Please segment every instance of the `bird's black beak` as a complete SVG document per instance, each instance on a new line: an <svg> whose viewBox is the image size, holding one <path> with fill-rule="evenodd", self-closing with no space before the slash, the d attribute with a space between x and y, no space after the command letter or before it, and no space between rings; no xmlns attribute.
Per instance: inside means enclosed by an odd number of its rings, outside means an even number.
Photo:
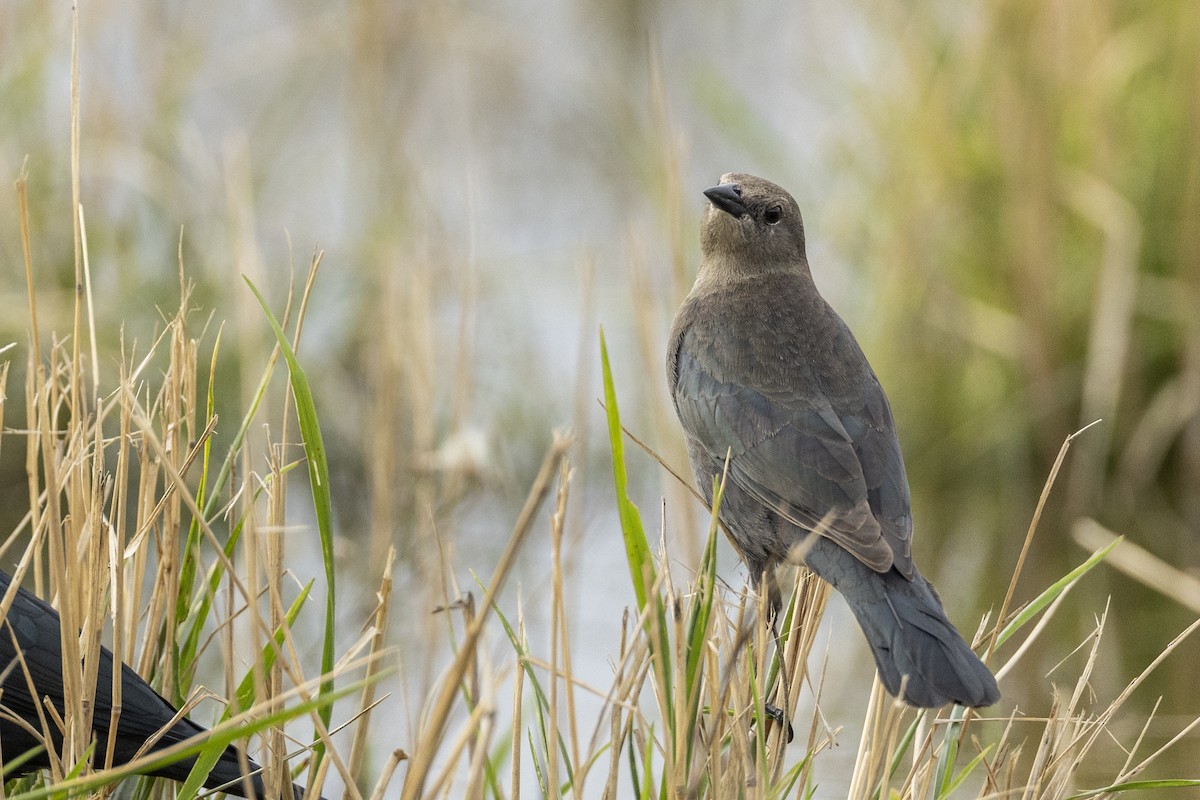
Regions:
<svg viewBox="0 0 1200 800"><path fill-rule="evenodd" d="M704 194L715 207L737 218L747 215L749 211L742 201L740 188L735 183L724 183L705 190Z"/></svg>

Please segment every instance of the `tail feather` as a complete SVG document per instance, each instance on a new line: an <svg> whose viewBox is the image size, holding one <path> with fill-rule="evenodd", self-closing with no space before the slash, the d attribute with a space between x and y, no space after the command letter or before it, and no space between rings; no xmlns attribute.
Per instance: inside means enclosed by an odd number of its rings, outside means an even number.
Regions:
<svg viewBox="0 0 1200 800"><path fill-rule="evenodd" d="M993 675L974 653L948 619L931 585L919 575L910 581L894 569L886 573L875 572L836 545L824 548L824 539L804 557L812 569L835 586L848 602L871 647L882 682L890 693L917 707L934 708L953 703L971 707L991 706L1001 698Z"/></svg>

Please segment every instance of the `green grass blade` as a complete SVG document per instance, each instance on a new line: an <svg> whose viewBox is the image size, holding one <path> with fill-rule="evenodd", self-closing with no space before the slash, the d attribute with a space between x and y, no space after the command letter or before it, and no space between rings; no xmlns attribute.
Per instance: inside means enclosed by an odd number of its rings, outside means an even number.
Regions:
<svg viewBox="0 0 1200 800"><path fill-rule="evenodd" d="M782 800L791 795L801 774L811 761L811 754L807 754L784 773L777 782L772 785L766 795L767 800Z"/></svg>
<svg viewBox="0 0 1200 800"><path fill-rule="evenodd" d="M496 604L493 604L493 612L503 628L517 656L518 668L524 671L535 698L539 727L548 757L551 746L548 742L548 728L545 721L549 708L549 698L537 677L532 656L520 641L516 631ZM575 779L575 767L572 763L566 739L560 729L556 745L561 755L562 762L567 773L567 783L573 786ZM473 576L479 586L483 589L483 584L477 576Z"/></svg>
<svg viewBox="0 0 1200 800"><path fill-rule="evenodd" d="M216 765L225 750L225 746L218 742L211 745L201 752L187 778L179 789L177 795L177 800L193 800L203 788L204 780Z"/></svg>
<svg viewBox="0 0 1200 800"><path fill-rule="evenodd" d="M718 512L724 487L718 479L714 479L714 501L708 537L699 572L699 601L692 606L692 613L689 620L688 662L685 674L690 686L696 678L703 654L715 597L717 552Z"/></svg>
<svg viewBox="0 0 1200 800"><path fill-rule="evenodd" d="M990 744L980 752L964 766L948 785L947 791L943 796L949 797L954 793L979 765L984 759L988 755L992 752L993 748Z"/></svg>
<svg viewBox="0 0 1200 800"><path fill-rule="evenodd" d="M228 706L221 718L222 721L229 718L234 709L243 709L252 707L257 699L255 692L254 669L250 668L239 683L235 693L236 703ZM262 647L260 655L263 672L269 671L275 663L277 648L283 644L285 636L284 626L282 626L273 633L275 645L267 644ZM314 582L310 580L291 604L285 615L285 626L292 626L309 594Z"/></svg>
<svg viewBox="0 0 1200 800"><path fill-rule="evenodd" d="M1082 800L1104 794L1131 791L1178 788L1189 788L1200 787L1200 779L1160 779L1128 782L1090 790L1069 796L1068 800ZM1178 795L1172 794L1173 797Z"/></svg>
<svg viewBox="0 0 1200 800"><path fill-rule="evenodd" d="M247 277L246 282L254 294L269 322L288 367L292 391L306 456L327 584L327 596L321 671L324 676L320 691L323 696L333 690L332 672L334 667L335 595L332 508L328 462L312 392L306 376L283 330L269 308L265 300ZM320 707L318 716L328 728L333 705L327 704ZM317 741L314 751L314 759L319 763L324 751L323 745L318 737L314 737Z"/></svg>
<svg viewBox="0 0 1200 800"><path fill-rule="evenodd" d="M20 775L25 771L21 769L21 766L43 755L46 749L45 745L38 745L11 758L6 758L0 766L2 770L3 780L6 782Z"/></svg>
<svg viewBox="0 0 1200 800"><path fill-rule="evenodd" d="M241 724L214 728L206 738L170 754L139 759L136 766L125 764L106 771L68 780L52 786L45 786L18 796L10 796L11 800L41 800L55 796L83 796L102 787L112 785L125 778L162 768L187 758L200 755L212 747L224 748L236 741L244 739L268 728L281 725L292 719L297 718L336 700L362 690L368 683L390 673L385 670L336 690L330 696L320 695L258 718L245 720Z"/></svg>
<svg viewBox="0 0 1200 800"><path fill-rule="evenodd" d="M886 777L887 782L894 780L914 740L923 715L918 715L909 725L906 731L899 741L892 755ZM883 782L874 791L873 798L881 798Z"/></svg>
<svg viewBox="0 0 1200 800"><path fill-rule="evenodd" d="M687 703L687 717L688 731L697 731L701 710L702 670L704 656L710 637L710 630L717 590L716 566L717 562L717 535L719 528L718 515L723 489L720 479L714 478L714 502L707 542L699 570L696 590L693 594L687 626L686 665L684 675ZM691 764L695 737L689 734L686 763Z"/></svg>
<svg viewBox="0 0 1200 800"><path fill-rule="evenodd" d="M949 720L943 736L942 750L938 760L938 774L935 784L937 788L936 797L940 799L948 795L952 782L954 764L957 758L959 746L959 734L965 715L965 707L958 705L954 705L951 711Z"/></svg>
<svg viewBox="0 0 1200 800"><path fill-rule="evenodd" d="M1080 565L1050 586L1018 613L1016 617L1001 631L997 638L996 647L1000 646L1041 611L1049 605L1075 582L1106 558L1113 549L1123 541L1123 537L1119 537L1107 546L1097 551Z"/></svg>
<svg viewBox="0 0 1200 800"><path fill-rule="evenodd" d="M178 586L177 617L175 623L177 631L185 625L190 615L195 614L194 624L182 641L176 636L176 687L191 686L194 680L196 651L199 639L198 633L208 619L209 604L198 606L188 601L194 589L196 577L199 567L197 555L201 548L202 534L199 519L193 518L190 522L181 565ZM205 424L206 428L215 418L215 398L216 368L222 333L218 331L209 364L209 377L206 394ZM202 450L200 475L196 493L196 504L201 510L205 507L210 476L212 440L210 436L205 439Z"/></svg>
<svg viewBox="0 0 1200 800"><path fill-rule="evenodd" d="M656 581L656 572L638 507L628 498L628 481L619 411L604 334L601 329L600 342L605 403L618 509L626 548L626 552L639 609L644 609L648 603L650 589Z"/></svg>
<svg viewBox="0 0 1200 800"><path fill-rule="evenodd" d="M657 573L638 508L628 497L628 482L619 410L604 334L601 328L600 343L606 416L608 421L609 442L613 460L614 484L627 557L639 611L645 611L652 599L655 606L647 621L646 631L651 650L655 672L660 684L660 695L664 700L663 717L669 725L674 725L673 682L668 662L670 656L669 627L664 601L657 593L651 598L651 589L657 585Z"/></svg>

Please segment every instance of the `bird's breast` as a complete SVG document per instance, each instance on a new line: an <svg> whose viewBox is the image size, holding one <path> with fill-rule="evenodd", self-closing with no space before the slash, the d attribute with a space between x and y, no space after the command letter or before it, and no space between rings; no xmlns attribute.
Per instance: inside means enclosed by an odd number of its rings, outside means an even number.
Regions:
<svg viewBox="0 0 1200 800"><path fill-rule="evenodd" d="M854 373L858 348L840 320L814 291L810 297L791 282L784 281L765 286L735 285L697 297L686 313L690 319L688 343L719 382L752 387L768 396L795 400L798 386L823 394L839 395L852 389L859 379Z"/></svg>

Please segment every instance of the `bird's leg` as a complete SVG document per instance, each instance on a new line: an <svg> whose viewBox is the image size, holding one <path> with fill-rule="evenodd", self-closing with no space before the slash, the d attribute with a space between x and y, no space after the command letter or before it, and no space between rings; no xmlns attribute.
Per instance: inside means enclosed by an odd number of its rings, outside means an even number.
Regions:
<svg viewBox="0 0 1200 800"><path fill-rule="evenodd" d="M772 637L775 645L776 655L780 663L780 676L785 687L789 685L786 672L786 665L783 655L783 642L779 632L779 624L782 606L781 592L774 570L764 570L757 582L761 591L765 596L767 607L766 611ZM786 727L787 741L790 744L794 737L794 730L786 714L786 710L768 702L764 702L764 714L780 725Z"/></svg>

